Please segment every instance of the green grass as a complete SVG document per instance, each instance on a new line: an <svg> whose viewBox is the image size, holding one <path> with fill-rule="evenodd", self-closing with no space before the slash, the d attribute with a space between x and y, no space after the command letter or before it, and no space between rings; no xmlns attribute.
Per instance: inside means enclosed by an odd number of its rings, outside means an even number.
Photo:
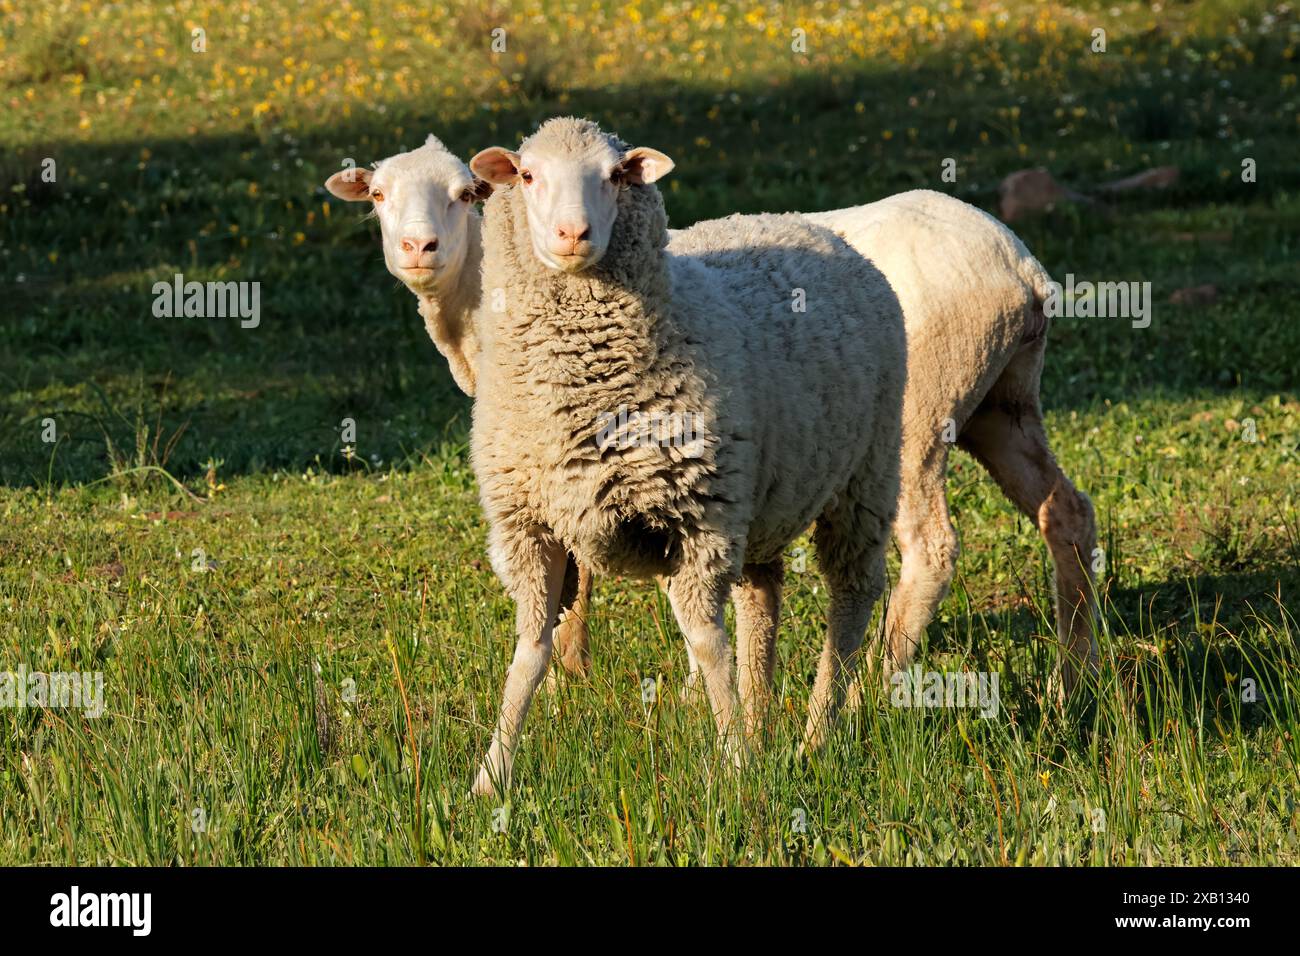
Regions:
<svg viewBox="0 0 1300 956"><path fill-rule="evenodd" d="M1300 726L1296 596L1300 581L1300 325L1297 17L1262 3L1061 6L1013 3L954 10L941 38L900 4L873 13L795 8L767 34L744 19L751 6L725 3L701 19L545 1L546 17L364 1L355 24L331 4L260 3L248 25L210 5L134 3L75 22L9 5L0 35L0 279L0 669L103 671L107 713L0 709L0 862L173 864L786 863L1297 863ZM1043 385L1053 445L1068 474L1094 499L1105 551L1103 667L1094 698L1063 717L1042 704L1050 665L1050 562L1038 537L969 458L955 455L949 495L963 545L957 580L929 632L924 667L1000 672L1001 714L900 709L873 699L808 763L793 758L821 638L825 594L814 565L788 573L777 686L782 707L767 748L736 774L720 769L705 708L679 699L686 658L670 613L649 586L598 582L592 679L538 699L505 807L465 796L491 727L512 645L513 611L489 569L466 439L470 408L426 337L410 296L385 274L374 229L317 188L346 156L367 163L435 132L463 156L492 143L512 144L542 117L582 113L678 161L664 192L673 224L739 211L834 208L925 185L992 209L1004 174L1041 163L1079 190L1164 162L1183 169L1174 188L1092 209L1065 208L1016 229L1055 277L1151 281L1157 307L1149 330L1118 320L1056 320ZM187 278L261 280L263 323L153 317L151 285L181 270ZM502 63L468 40L502 23L527 56ZM1173 307L1170 292L1208 281L1220 290L1213 306ZM810 55L789 54L789 24L807 26ZM358 456L343 453L342 419L356 420ZM192 25L207 24L209 53L190 54ZM1089 31L1106 27L1111 51L1087 53ZM1258 160L1259 182L1240 182L1243 156ZM960 164L956 185L938 180L947 156ZM41 182L41 159L57 160L58 182Z"/></svg>

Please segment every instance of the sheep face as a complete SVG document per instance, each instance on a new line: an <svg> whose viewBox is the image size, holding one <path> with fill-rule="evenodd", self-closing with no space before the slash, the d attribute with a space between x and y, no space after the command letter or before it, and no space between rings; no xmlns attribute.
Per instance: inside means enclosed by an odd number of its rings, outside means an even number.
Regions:
<svg viewBox="0 0 1300 956"><path fill-rule="evenodd" d="M481 152L470 162L475 174L492 185L515 185L522 190L534 254L546 268L577 273L598 263L607 250L617 211L618 190L628 185L652 183L668 173L675 165L666 155L650 148L625 149L622 143L589 122L565 118L548 121L515 152L494 146Z"/></svg>
<svg viewBox="0 0 1300 956"><path fill-rule="evenodd" d="M423 147L379 161L373 170L349 169L332 175L325 185L332 194L347 201L369 201L381 227L383 251L387 269L416 294L448 293L458 282L470 246L469 225L473 203L487 197L492 187L473 177L466 165L445 149L437 139L431 136Z"/></svg>

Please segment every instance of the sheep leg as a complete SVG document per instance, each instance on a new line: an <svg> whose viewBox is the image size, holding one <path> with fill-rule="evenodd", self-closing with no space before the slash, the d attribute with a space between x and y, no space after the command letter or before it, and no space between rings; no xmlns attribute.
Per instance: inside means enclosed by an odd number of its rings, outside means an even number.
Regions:
<svg viewBox="0 0 1300 956"><path fill-rule="evenodd" d="M583 678L589 674L591 663L589 642L588 618L594 578L593 572L570 556L567 560L564 594L560 605L560 621L555 630L555 653L564 671L572 677Z"/></svg>
<svg viewBox="0 0 1300 956"><path fill-rule="evenodd" d="M738 762L740 754L734 738L736 699L730 652L724 620L726 590L679 575L670 581L668 591L675 617L698 664L724 749Z"/></svg>
<svg viewBox="0 0 1300 956"><path fill-rule="evenodd" d="M783 584L783 561L779 558L767 564L745 565L741 581L732 588L732 599L736 615L737 647L737 680L746 737L752 741L759 735L771 704L777 633Z"/></svg>
<svg viewBox="0 0 1300 956"><path fill-rule="evenodd" d="M690 646L689 640L686 644L688 660L688 672L684 680L681 693L682 701L688 701L697 693L703 690L703 680L700 666Z"/></svg>
<svg viewBox="0 0 1300 956"><path fill-rule="evenodd" d="M858 655L873 608L886 586L885 553L894 511L878 514L863 505L818 518L814 539L820 565L827 582L830 598L827 633L810 700L808 717L800 754L818 749L823 745L844 697L847 682L852 678Z"/></svg>
<svg viewBox="0 0 1300 956"><path fill-rule="evenodd" d="M827 634L810 699L808 717L800 750L801 755L822 748L843 700L847 683L852 677L857 661L857 657L873 608L886 584L883 547L876 566L864 580L847 586L829 586L830 596Z"/></svg>
<svg viewBox="0 0 1300 956"><path fill-rule="evenodd" d="M684 680L680 695L680 699L684 702L689 702L697 692L703 692L703 680L699 664L691 647L690 640L684 640L688 661L688 672ZM661 589L666 597L668 596L670 580L667 576L660 575L655 578L657 586Z"/></svg>
<svg viewBox="0 0 1300 956"><path fill-rule="evenodd" d="M947 593L956 567L958 540L950 519L944 484L947 456L945 447L937 458L931 457L925 473L906 480L893 532L900 550L901 564L898 582L889 596L883 642L873 642L872 651L867 657L869 673L875 671L887 683L894 674L907 668L914 658L936 609ZM848 694L848 706L855 706L861 702L863 675L859 674Z"/></svg>
<svg viewBox="0 0 1300 956"><path fill-rule="evenodd" d="M488 752L480 766L472 791L473 795L484 796L507 792L510 786L514 754L523 723L535 692L549 666L552 650L552 634L564 584L567 557L563 548L554 542L531 537L518 546L512 558L511 574L505 576L513 585L511 589L517 605L516 628L518 637L514 657L507 674L499 718Z"/></svg>
<svg viewBox="0 0 1300 956"><path fill-rule="evenodd" d="M1085 668L1095 672L1098 662L1098 649L1094 633L1095 595L1091 566L1097 541L1093 509L1088 497L1076 489L1057 464L1049 448L1036 400L1027 405L1004 402L986 403L969 422L959 440L987 469L1007 496L1027 516L1035 521L1052 555L1055 571L1059 695L1069 696Z"/></svg>

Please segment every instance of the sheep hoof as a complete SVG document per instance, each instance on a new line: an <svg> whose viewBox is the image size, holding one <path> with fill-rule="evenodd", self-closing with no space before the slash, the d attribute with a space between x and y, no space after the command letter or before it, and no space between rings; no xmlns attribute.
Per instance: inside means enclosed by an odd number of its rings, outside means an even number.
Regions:
<svg viewBox="0 0 1300 956"><path fill-rule="evenodd" d="M470 798L487 798L497 796L498 790L486 765L480 767L470 793Z"/></svg>
<svg viewBox="0 0 1300 956"><path fill-rule="evenodd" d="M552 717L557 717L561 712L560 697L565 681L563 676L553 668L548 671L544 681L539 689L547 699L547 712Z"/></svg>
<svg viewBox="0 0 1300 956"><path fill-rule="evenodd" d="M826 740L826 727L819 727L814 730L807 731L796 751L795 756L796 762L805 763L823 748Z"/></svg>
<svg viewBox="0 0 1300 956"><path fill-rule="evenodd" d="M704 764L703 775L706 788L710 788L734 777L743 767L747 757L747 753L743 745L738 745L729 737L721 743L722 749L722 760L706 759Z"/></svg>
<svg viewBox="0 0 1300 956"><path fill-rule="evenodd" d="M728 763L732 770L739 771L748 762L750 754L748 748L742 744L732 747L729 757Z"/></svg>
<svg viewBox="0 0 1300 956"><path fill-rule="evenodd" d="M734 733L728 733L723 742L723 751L726 765L735 770L741 769L750 757L750 749L744 737Z"/></svg>
<svg viewBox="0 0 1300 956"><path fill-rule="evenodd" d="M680 693L680 699L682 703L689 704L704 692L704 688L699 671L693 671L689 672L684 681Z"/></svg>
<svg viewBox="0 0 1300 956"><path fill-rule="evenodd" d="M1053 672L1048 678L1046 690L1046 698L1049 708L1053 709L1059 714L1065 712L1067 701L1067 696L1064 683L1059 672Z"/></svg>
<svg viewBox="0 0 1300 956"><path fill-rule="evenodd" d="M589 649L590 639L586 621L579 615L570 613L558 624L555 634L555 655L566 674L575 678L584 679L589 675L591 667L591 657Z"/></svg>
<svg viewBox="0 0 1300 956"><path fill-rule="evenodd" d="M864 693L863 686L863 682L860 675L855 677L853 681L846 692L842 710L848 713L856 713L862 709Z"/></svg>

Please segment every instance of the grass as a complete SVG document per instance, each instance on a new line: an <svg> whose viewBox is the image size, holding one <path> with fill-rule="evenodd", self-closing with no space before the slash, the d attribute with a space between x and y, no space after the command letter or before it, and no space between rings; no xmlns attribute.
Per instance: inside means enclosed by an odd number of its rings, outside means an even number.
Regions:
<svg viewBox="0 0 1300 956"><path fill-rule="evenodd" d="M1300 742L1295 597L1300 578L1297 221L1297 16L1277 4L925 4L764 6L540 3L535 10L382 3L131 4L61 10L0 0L0 242L5 310L0 349L0 669L103 671L107 712L0 709L0 863L313 864L521 863L1296 864ZM1120 320L1058 319L1052 330L1043 390L1057 457L1096 504L1105 554L1103 668L1092 703L1063 718L1042 705L1049 665L1050 565L1041 542L970 459L956 455L949 489L963 548L957 580L928 634L926 669L998 671L1001 712L901 709L875 698L806 764L792 756L821 637L824 595L814 563L788 574L777 689L782 707L767 748L736 775L719 769L704 708L678 698L686 661L670 614L650 588L606 579L597 587L593 678L542 699L530 720L509 803L471 802L465 794L487 738L512 645L512 609L490 571L466 444L469 408L427 339L409 298L384 272L374 227L318 188L346 157L367 163L437 133L458 153L516 140L542 117L583 113L678 160L664 193L674 225L738 211L834 208L925 185L995 210L997 181L1012 170L1041 164L1081 191L1152 165L1177 163L1183 175L1171 189L1017 223L1017 232L1056 277L1151 281L1157 307L1145 331ZM151 286L173 276L262 282L262 322L153 317ZM1168 305L1173 290L1209 281L1220 293L1209 307ZM495 26L507 29L508 54L487 51ZM807 30L808 54L790 53L793 26ZM1087 50L1096 26L1108 30L1108 53ZM939 181L943 158L958 159L958 182ZM1258 182L1241 182L1241 158L1257 159ZM356 422L355 455L341 441L344 418ZM206 29L207 52L191 52L193 28Z"/></svg>

